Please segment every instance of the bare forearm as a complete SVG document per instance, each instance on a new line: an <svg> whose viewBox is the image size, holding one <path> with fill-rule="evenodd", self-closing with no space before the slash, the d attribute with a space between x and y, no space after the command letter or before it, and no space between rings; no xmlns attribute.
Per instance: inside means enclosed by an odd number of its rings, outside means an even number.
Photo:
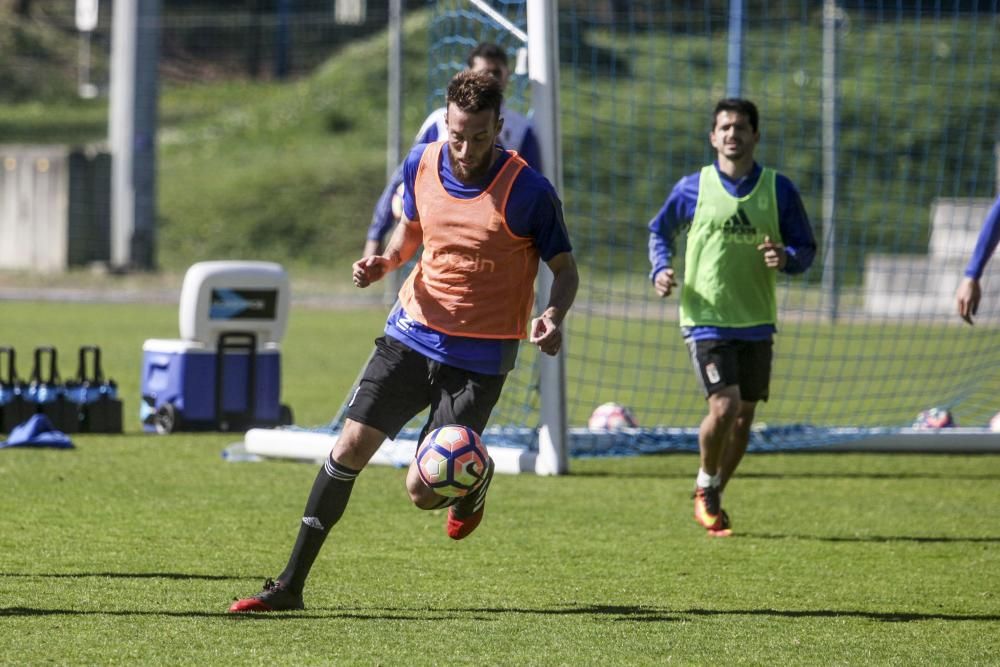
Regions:
<svg viewBox="0 0 1000 667"><path fill-rule="evenodd" d="M547 305L543 315L550 318L556 325L560 325L573 303L578 289L579 279L575 263L570 256L569 261L553 270L554 276Z"/></svg>
<svg viewBox="0 0 1000 667"><path fill-rule="evenodd" d="M396 270L411 258L419 247L422 239L421 231L418 223L403 220L396 228L382 255L389 263L389 270Z"/></svg>

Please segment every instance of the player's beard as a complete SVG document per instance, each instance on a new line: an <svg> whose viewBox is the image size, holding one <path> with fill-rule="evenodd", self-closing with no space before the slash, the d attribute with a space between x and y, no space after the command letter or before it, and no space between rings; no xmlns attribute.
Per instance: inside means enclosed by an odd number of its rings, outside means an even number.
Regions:
<svg viewBox="0 0 1000 667"><path fill-rule="evenodd" d="M452 157L452 169L453 173L458 180L466 184L474 184L482 181L489 171L494 153L492 148L480 161L467 167L463 165L456 159Z"/></svg>

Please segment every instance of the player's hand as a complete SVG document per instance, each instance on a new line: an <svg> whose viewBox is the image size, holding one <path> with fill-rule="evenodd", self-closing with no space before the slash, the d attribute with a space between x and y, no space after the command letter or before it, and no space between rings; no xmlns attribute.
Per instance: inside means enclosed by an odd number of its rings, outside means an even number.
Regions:
<svg viewBox="0 0 1000 667"><path fill-rule="evenodd" d="M955 295L958 313L962 319L966 321L969 325L974 325L972 317L977 314L979 304L981 297L981 290L979 281L973 278L965 277L961 283Z"/></svg>
<svg viewBox="0 0 1000 667"><path fill-rule="evenodd" d="M529 340L539 348L543 353L553 356L559 352L562 342L562 335L558 325L548 315L544 314L532 320Z"/></svg>
<svg viewBox="0 0 1000 667"><path fill-rule="evenodd" d="M669 296L676 285L674 270L671 268L666 268L655 275L653 285L658 295L662 298Z"/></svg>
<svg viewBox="0 0 1000 667"><path fill-rule="evenodd" d="M783 244L772 242L769 236L765 235L763 243L758 245L757 249L763 252L764 261L767 267L780 270L784 268L787 262L787 253Z"/></svg>
<svg viewBox="0 0 1000 667"><path fill-rule="evenodd" d="M378 255L370 255L359 260L352 265L352 274L353 284L357 287L364 288L384 277L389 269L389 262L385 257Z"/></svg>

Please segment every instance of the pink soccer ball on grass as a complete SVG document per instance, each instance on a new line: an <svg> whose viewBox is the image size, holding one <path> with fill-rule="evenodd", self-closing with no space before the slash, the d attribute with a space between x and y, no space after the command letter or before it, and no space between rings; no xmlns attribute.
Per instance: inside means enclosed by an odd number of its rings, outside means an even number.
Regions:
<svg viewBox="0 0 1000 667"><path fill-rule="evenodd" d="M588 429L593 430L606 430L611 431L638 427L637 421L629 408L618 403L608 402L597 407L593 412L588 421Z"/></svg>
<svg viewBox="0 0 1000 667"><path fill-rule="evenodd" d="M990 419L989 426L990 431L995 432L1000 432L1000 411Z"/></svg>
<svg viewBox="0 0 1000 667"><path fill-rule="evenodd" d="M913 429L937 429L954 427L956 424L952 414L948 409L939 407L933 407L919 413L913 424Z"/></svg>

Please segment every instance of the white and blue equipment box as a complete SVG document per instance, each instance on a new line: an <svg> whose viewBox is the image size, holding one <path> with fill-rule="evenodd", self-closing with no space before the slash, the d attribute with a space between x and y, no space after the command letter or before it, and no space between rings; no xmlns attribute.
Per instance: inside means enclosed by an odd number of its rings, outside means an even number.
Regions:
<svg viewBox="0 0 1000 667"><path fill-rule="evenodd" d="M142 401L141 415L145 430L161 432L208 430L234 431L259 426L287 425L293 422L290 408L280 403L281 372L280 343L286 329L290 297L288 277L282 266L276 263L252 261L210 261L193 264L184 276L179 311L180 339L149 339L144 342L141 385Z"/></svg>

